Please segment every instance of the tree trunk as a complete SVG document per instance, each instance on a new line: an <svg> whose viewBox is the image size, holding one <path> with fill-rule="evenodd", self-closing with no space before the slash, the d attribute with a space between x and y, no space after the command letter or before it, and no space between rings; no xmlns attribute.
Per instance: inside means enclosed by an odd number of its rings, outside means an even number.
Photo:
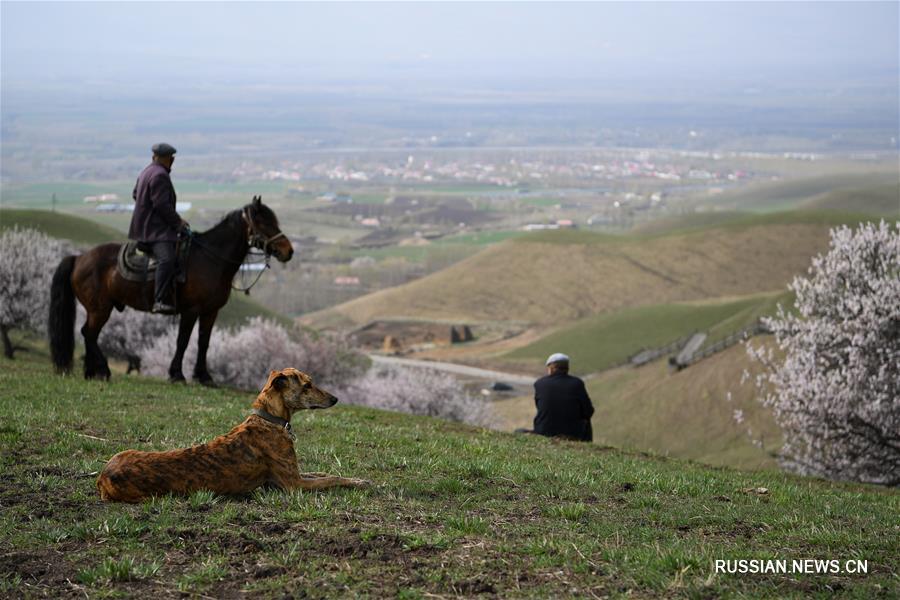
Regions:
<svg viewBox="0 0 900 600"><path fill-rule="evenodd" d="M13 359L14 349L8 334L10 328L5 325L0 325L0 335L2 335L3 344L4 350L4 355L9 359Z"/></svg>

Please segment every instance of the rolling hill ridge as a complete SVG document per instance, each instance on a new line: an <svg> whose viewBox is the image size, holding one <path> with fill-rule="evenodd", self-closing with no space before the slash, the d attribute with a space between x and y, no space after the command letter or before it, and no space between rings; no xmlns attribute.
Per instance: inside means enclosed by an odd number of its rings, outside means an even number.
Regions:
<svg viewBox="0 0 900 600"><path fill-rule="evenodd" d="M303 321L314 324L362 324L377 318L451 319L472 322L523 322L550 327L594 315L629 307L745 295L782 289L794 276L806 272L811 257L827 249L830 227L847 221L847 215L835 213L799 212L744 218L694 229L639 236L619 237L580 231L548 231L520 237L489 248L446 269L410 283L380 291L308 316Z"/></svg>

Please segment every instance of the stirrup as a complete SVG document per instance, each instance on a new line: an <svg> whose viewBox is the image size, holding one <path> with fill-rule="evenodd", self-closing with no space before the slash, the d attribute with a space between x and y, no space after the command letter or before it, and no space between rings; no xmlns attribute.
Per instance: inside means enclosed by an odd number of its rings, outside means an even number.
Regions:
<svg viewBox="0 0 900 600"><path fill-rule="evenodd" d="M177 313L177 310L175 306L167 304L160 302L155 302L151 310L152 313L167 315L173 315Z"/></svg>

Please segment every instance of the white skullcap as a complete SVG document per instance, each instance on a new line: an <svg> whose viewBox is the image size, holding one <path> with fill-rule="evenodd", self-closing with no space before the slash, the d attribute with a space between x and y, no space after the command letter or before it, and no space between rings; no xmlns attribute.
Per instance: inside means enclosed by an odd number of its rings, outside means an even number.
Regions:
<svg viewBox="0 0 900 600"><path fill-rule="evenodd" d="M562 362L570 362L569 356L565 354L561 353L555 353L550 355L545 364L547 366L553 363Z"/></svg>

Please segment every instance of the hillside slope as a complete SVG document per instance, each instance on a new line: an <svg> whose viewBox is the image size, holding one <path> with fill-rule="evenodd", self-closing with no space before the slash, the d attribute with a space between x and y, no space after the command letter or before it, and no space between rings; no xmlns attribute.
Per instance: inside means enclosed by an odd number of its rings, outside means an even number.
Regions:
<svg viewBox="0 0 900 600"><path fill-rule="evenodd" d="M253 394L123 376L102 383L52 375L47 357L37 348L8 369L0 357L0 507L0 594L4 597L282 597L286 596L406 598L490 596L524 598L598 597L677 598L893 597L898 591L896 516L900 510L900 492L868 486L832 483L769 472L742 472L583 444L492 432L431 419L347 406L298 414L293 419L301 468L369 479L374 484L367 489L288 493L270 489L231 499L200 492L188 498L163 497L136 505L104 503L98 500L94 477L111 455L125 449L160 450L189 446L223 433L246 417ZM715 559L801 559L810 558L867 559L870 573L729 575L713 573Z"/></svg>
<svg viewBox="0 0 900 600"><path fill-rule="evenodd" d="M63 213L40 210L0 208L0 230L15 226L37 229L52 237L70 240L78 245L89 246L109 242L120 242L127 238L124 234L110 227L79 217Z"/></svg>
<svg viewBox="0 0 900 600"><path fill-rule="evenodd" d="M588 379L587 386L596 410L593 422L595 442L700 461L708 464L747 468L774 468L776 464L770 453L780 447L780 431L767 410L755 401L752 383L740 384L744 368L751 368L744 345L737 345L679 372L670 372L665 357L641 368L622 367ZM506 430L530 426L535 412L533 399L525 397L498 402L498 410ZM754 438L763 441L764 448L757 448L746 433L749 427ZM742 411L743 424L738 424L734 417L736 409ZM756 337L753 343L762 343L763 337Z"/></svg>
<svg viewBox="0 0 900 600"><path fill-rule="evenodd" d="M700 331L709 334L704 346L710 345L737 331L752 325L762 316L775 314L779 303L788 307L791 303L790 292L775 292L767 294L658 305L647 305L623 309L582 319L558 329L524 346L493 359L492 364L523 368L535 366L552 353L562 351L572 356L581 372L593 373L621 363L644 349L662 346Z"/></svg>
<svg viewBox="0 0 900 600"><path fill-rule="evenodd" d="M859 201L859 199L870 195L867 190L897 184L898 174L895 166L893 169L875 171L868 173L841 173L773 182L757 183L718 195L697 198L692 204L720 210L733 210L759 212L763 213L813 207L822 196L832 196L835 205L828 207L848 211L869 212L868 201ZM856 195L856 202L851 198Z"/></svg>
<svg viewBox="0 0 900 600"><path fill-rule="evenodd" d="M304 318L308 323L344 321L361 324L376 318L407 317L475 322L494 321L516 321L552 325L626 307L752 294L783 288L796 275L805 272L812 256L827 249L829 228L841 218L810 213L762 218L661 235L620 238L578 231L558 231L534 234L499 244L442 271L404 285L371 294Z"/></svg>
<svg viewBox="0 0 900 600"><path fill-rule="evenodd" d="M819 209L853 211L863 212L889 219L900 219L900 183L896 182L860 188L834 191L810 200L805 206L812 209Z"/></svg>

